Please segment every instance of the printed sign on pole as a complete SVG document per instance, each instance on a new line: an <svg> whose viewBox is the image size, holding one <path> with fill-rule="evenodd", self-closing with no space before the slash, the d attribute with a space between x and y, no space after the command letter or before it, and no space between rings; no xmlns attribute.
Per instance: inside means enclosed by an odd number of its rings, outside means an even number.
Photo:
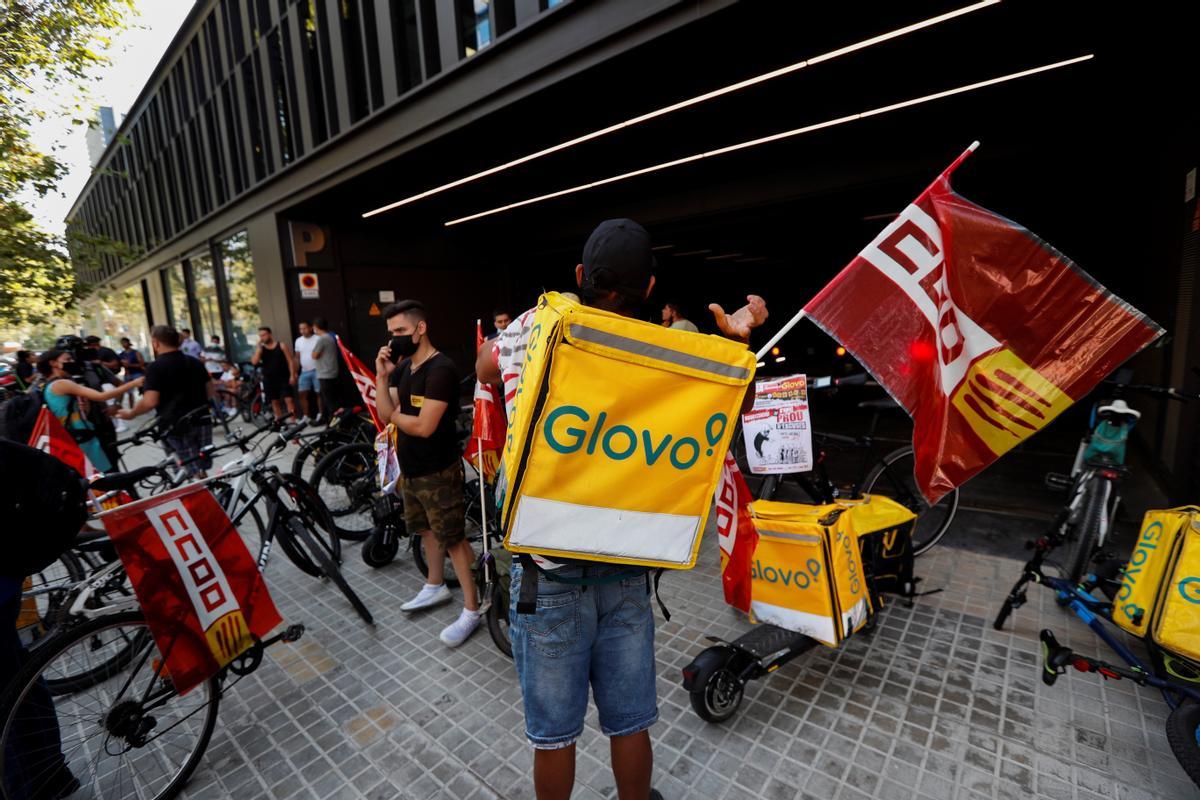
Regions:
<svg viewBox="0 0 1200 800"><path fill-rule="evenodd" d="M742 417L748 464L752 474L781 474L809 471L813 466L811 435L806 379L804 375L796 375L758 383L754 408Z"/></svg>
<svg viewBox="0 0 1200 800"><path fill-rule="evenodd" d="M302 299L320 299L318 274L309 272L299 274L299 282Z"/></svg>

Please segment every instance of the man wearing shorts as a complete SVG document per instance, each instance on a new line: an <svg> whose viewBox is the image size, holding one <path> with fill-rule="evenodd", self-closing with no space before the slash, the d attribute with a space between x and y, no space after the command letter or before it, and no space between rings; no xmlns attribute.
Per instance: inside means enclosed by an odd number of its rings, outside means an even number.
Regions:
<svg viewBox="0 0 1200 800"><path fill-rule="evenodd" d="M284 419L282 403L286 403L288 415L295 416L294 388L297 381L293 364L293 356L285 342L274 340L271 328L263 325L258 332L260 342L251 359L252 364L260 368L261 372L265 399L272 404L273 412L276 419Z"/></svg>
<svg viewBox="0 0 1200 800"><path fill-rule="evenodd" d="M376 361L376 399L380 417L397 427L397 453L402 475L401 486L407 531L421 536L428 569L427 581L418 594L400 608L407 613L448 602L452 597L444 582L444 559L448 555L464 592L464 607L457 619L442 631L440 639L453 648L465 642L478 626L480 619L472 569L475 555L464 531L463 467L455 427L459 404L459 372L451 359L437 351L429 336L425 307L418 301L406 300L387 306L382 313L393 339L380 349Z"/></svg>
<svg viewBox="0 0 1200 800"><path fill-rule="evenodd" d="M514 558L511 574L510 635L523 698L527 738L534 747L534 787L538 800L563 800L570 797L575 781L575 740L582 734L590 690L597 708L601 731L610 738L611 765L619 800L644 800L662 797L651 786L653 760L649 729L658 720L651 583L647 568L590 563L555 560L534 556L526 566ZM588 239L574 275L584 304L638 318L653 288L655 264L647 231L631 219L602 221ZM479 381L503 384L509 420L513 418L515 399L536 309L523 312L498 338L494 346L481 349L475 366ZM752 328L764 323L767 313L763 299L751 295L746 306L729 315L716 303L709 307L720 330L726 337L747 342ZM536 613L517 614L516 605L526 581L536 582Z"/></svg>
<svg viewBox="0 0 1200 800"><path fill-rule="evenodd" d="M313 350L319 339L314 334L312 326L308 321L301 321L298 325L299 336L295 339L293 369L298 370L297 385L302 416L300 422L319 420L321 415L317 403L318 386L316 364L313 357Z"/></svg>

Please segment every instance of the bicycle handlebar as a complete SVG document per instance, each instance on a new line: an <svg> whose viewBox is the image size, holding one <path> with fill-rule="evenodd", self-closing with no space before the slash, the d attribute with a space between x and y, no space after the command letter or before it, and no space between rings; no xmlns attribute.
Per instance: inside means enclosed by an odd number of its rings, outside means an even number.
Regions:
<svg viewBox="0 0 1200 800"><path fill-rule="evenodd" d="M1182 402L1189 400L1200 399L1200 394L1182 391L1173 387L1147 384L1136 384L1124 383L1114 380L1104 380L1103 385L1115 387L1123 391L1128 390L1140 392L1151 395L1164 397Z"/></svg>

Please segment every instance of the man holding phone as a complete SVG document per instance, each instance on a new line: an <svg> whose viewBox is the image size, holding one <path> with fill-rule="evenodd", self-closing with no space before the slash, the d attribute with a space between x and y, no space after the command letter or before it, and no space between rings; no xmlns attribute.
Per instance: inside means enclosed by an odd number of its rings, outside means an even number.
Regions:
<svg viewBox="0 0 1200 800"><path fill-rule="evenodd" d="M385 307L382 313L393 339L379 350L376 361L376 399L379 416L397 427L397 454L402 474L401 485L407 531L421 536L428 569L427 581L416 597L401 606L402 611L410 612L450 602L451 595L444 582L444 560L448 554L464 592L464 607L456 621L442 631L440 639L451 648L463 644L479 625L480 615L472 571L474 552L465 537L463 484L464 475L455 426L459 405L459 373L453 361L435 348L429 336L427 315L423 303L406 299Z"/></svg>

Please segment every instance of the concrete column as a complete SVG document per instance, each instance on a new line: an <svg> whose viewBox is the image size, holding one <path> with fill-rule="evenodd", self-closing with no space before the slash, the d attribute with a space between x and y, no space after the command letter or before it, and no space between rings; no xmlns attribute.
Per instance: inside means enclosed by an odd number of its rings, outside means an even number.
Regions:
<svg viewBox="0 0 1200 800"><path fill-rule="evenodd" d="M149 298L149 315L154 325L170 323L162 280L160 271L156 270L145 275Z"/></svg>
<svg viewBox="0 0 1200 800"><path fill-rule="evenodd" d="M261 323L270 327L280 340L290 341L291 324L284 268L285 263L276 216L272 213L264 213L247 221L246 228L256 277Z"/></svg>

